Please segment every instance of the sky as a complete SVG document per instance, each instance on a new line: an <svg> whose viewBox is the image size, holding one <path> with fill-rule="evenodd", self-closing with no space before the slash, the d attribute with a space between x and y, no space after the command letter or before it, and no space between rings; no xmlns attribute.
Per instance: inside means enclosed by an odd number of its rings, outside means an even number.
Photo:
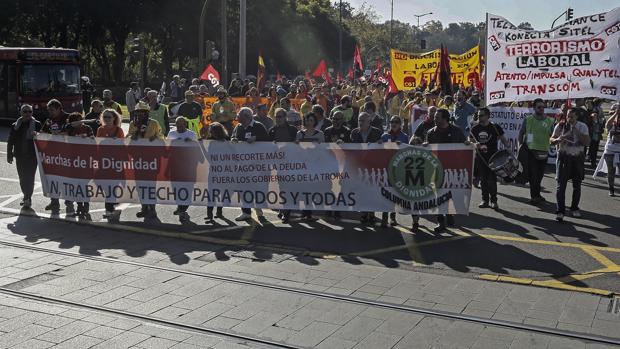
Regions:
<svg viewBox="0 0 620 349"><path fill-rule="evenodd" d="M569 7L574 8L574 18L607 11L620 6L620 0L519 0L515 1L503 0L429 0L425 1L407 0L393 0L394 6L394 19L403 22L417 24L416 14L434 13L420 18L420 26L430 20L440 20L445 27L448 23L459 22L484 22L486 12L504 17L516 25L522 22L530 22L534 29L541 30L549 29L554 19ZM382 18L382 21L390 20L391 0L347 0L355 8L359 8L364 2L372 6ZM556 22L556 26L564 21L564 16Z"/></svg>

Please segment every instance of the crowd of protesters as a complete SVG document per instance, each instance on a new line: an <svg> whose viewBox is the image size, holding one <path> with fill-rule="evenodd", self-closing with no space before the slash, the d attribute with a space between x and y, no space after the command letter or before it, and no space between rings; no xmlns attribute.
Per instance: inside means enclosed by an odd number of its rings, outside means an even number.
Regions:
<svg viewBox="0 0 620 349"><path fill-rule="evenodd" d="M478 207L498 209L497 194L497 175L489 166L490 157L498 151L498 142L509 148L501 126L490 122L490 110L484 107L480 93L472 88L457 88L456 93L444 94L440 89L401 91L393 95L386 95L386 86L378 81L349 83L345 81L330 85L301 77L270 82L259 88L251 80L233 79L229 88L212 86L195 79L189 83L175 75L166 94L148 88L141 91L137 83L132 83L125 96L130 123L126 136L120 126L123 116L120 104L114 101L111 90L103 90L101 99L92 99L88 113L65 114L59 101L52 100L47 103L49 117L42 124L33 118L31 105L22 105L19 119L12 125L8 145L8 161L15 159L24 197L21 205L30 208L37 162L32 139L37 132L83 137L101 137L141 139L179 139L187 141L208 140L227 142L287 142L374 143L393 142L418 146L436 143L458 143L473 144L476 150L475 181L481 187L482 201ZM606 119L599 99L577 99L570 105L564 101L545 101L537 99L532 102L518 102L509 105L533 107L534 113L525 117L519 135L519 159L523 166L523 175L529 183L531 204L536 205L543 203L541 183L545 172L550 144L557 146L556 181L557 220L562 221L567 213L578 218L581 187L587 161L592 168L608 172L609 195L613 196L615 173L620 161L620 110L615 103ZM230 97L265 97L269 102L237 109ZM77 203L77 213L72 201L64 201L66 215L89 216L89 203ZM208 125L204 123L202 97L217 96L217 101L212 105ZM435 231L439 233L455 223L451 215L438 215ZM143 205L136 216L148 219L157 217L155 204ZM381 226L398 225L396 212L384 212L381 218ZM112 221L120 216L113 203L105 203L105 217ZM568 212L564 203L567 184L570 179L573 187L572 200ZM425 108L427 113L422 121L412 120L413 107ZM375 224L375 212L362 212L361 223ZM60 204L58 199L52 199L45 209L59 215ZM174 213L183 221L188 221L187 206L178 206ZM553 118L544 113L546 107L562 108L561 116ZM608 134L602 160L598 160L598 149L606 129ZM236 221L251 220L251 209L244 208ZM285 223L290 221L290 211L282 210L277 215ZM302 211L302 220L313 220L312 211ZM213 222L213 207L208 207L206 221ZM413 231L419 228L419 217L413 216ZM305 101L297 108L290 106L293 99ZM329 216L340 218L341 212L326 212ZM222 217L222 207L217 207L216 216ZM257 216L263 216L262 210L256 209ZM174 120L174 128L170 128L170 120Z"/></svg>

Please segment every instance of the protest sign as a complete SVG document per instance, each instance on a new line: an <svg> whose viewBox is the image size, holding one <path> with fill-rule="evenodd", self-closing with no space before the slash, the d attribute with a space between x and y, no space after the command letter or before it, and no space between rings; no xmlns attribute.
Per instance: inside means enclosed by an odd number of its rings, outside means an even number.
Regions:
<svg viewBox="0 0 620 349"><path fill-rule="evenodd" d="M392 67L392 77L396 85L399 90L410 90L423 84L424 81L428 84L434 77L440 61L440 49L424 53L416 54L395 50L390 50L390 55ZM468 87L479 83L481 71L479 46L475 46L463 54L450 54L450 67L453 84Z"/></svg>
<svg viewBox="0 0 620 349"><path fill-rule="evenodd" d="M254 111L259 104L269 104L269 99L265 97L232 97L230 99L235 106L237 112L243 107L251 107ZM210 116L212 113L212 105L219 100L217 97L201 97L199 96L194 99L203 106L203 116Z"/></svg>
<svg viewBox="0 0 620 349"><path fill-rule="evenodd" d="M471 195L473 156L473 147L460 144L446 144L417 147L393 143L375 144L332 144L256 142L252 143L161 141L55 136L40 133L35 141L43 191L46 196L81 202L118 202L152 204L209 205L281 209L400 212L422 214L452 213L467 214Z"/></svg>
<svg viewBox="0 0 620 349"><path fill-rule="evenodd" d="M541 98L549 100L574 98L595 97L618 100L619 96L620 76L618 63L620 59L620 50L617 43L620 38L620 6L608 12L573 19L550 30L542 31L520 29L503 17L487 14L486 85L486 99L488 105L502 102L525 101Z"/></svg>

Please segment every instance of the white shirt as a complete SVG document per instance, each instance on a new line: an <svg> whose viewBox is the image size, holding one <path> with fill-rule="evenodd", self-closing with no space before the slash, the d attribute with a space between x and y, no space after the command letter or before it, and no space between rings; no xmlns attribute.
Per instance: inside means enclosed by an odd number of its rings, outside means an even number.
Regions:
<svg viewBox="0 0 620 349"><path fill-rule="evenodd" d="M186 131L182 133L177 132L179 131L173 130L168 133L167 139L171 140L180 139L184 139L188 138L195 141L197 138L196 134L192 131L188 129L186 129Z"/></svg>
<svg viewBox="0 0 620 349"><path fill-rule="evenodd" d="M577 121L575 125L573 126L568 123L560 123L555 126L552 138L557 138L563 135L568 140L564 141L560 141L557 145L557 149L559 153L575 156L582 154L584 151L584 146L579 141L579 135L588 135L588 128L585 123Z"/></svg>

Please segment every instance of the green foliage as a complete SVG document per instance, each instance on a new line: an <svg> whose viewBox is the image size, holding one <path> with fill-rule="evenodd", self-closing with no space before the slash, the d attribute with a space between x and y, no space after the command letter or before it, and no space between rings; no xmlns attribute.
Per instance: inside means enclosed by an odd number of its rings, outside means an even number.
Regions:
<svg viewBox="0 0 620 349"><path fill-rule="evenodd" d="M116 0L94 1L72 0L2 0L0 6L0 46L36 46L77 48L82 52L84 72L98 83L118 84L137 79L140 75L140 63L130 54L130 42L139 35L146 48L147 75L152 86L159 86L162 80L168 80L173 73L189 69L196 76L205 67L197 67L199 17L204 0ZM255 74L257 67L257 57L260 51L266 62L268 74L275 74L277 69L290 77L314 68L320 59L325 59L330 67L339 68L338 36L340 25L340 2L327 0L262 0L247 2L247 74ZM381 23L374 9L365 4L356 9L343 0L342 7L343 71L351 67L353 51L356 43L360 44L365 64L374 67L375 59L380 59L385 66L389 63L390 33L393 48L419 52L420 39L426 39L428 50L436 48L442 43L446 44L451 52L460 53L476 44L485 24L451 23L445 29L439 21L429 21L420 30L413 25L397 21ZM227 16L228 66L230 72L236 71L238 55L239 0L228 0ZM205 39L215 42L216 49L221 52L220 13L221 0L207 0L207 18L205 28ZM221 73L222 61L212 62Z"/></svg>

